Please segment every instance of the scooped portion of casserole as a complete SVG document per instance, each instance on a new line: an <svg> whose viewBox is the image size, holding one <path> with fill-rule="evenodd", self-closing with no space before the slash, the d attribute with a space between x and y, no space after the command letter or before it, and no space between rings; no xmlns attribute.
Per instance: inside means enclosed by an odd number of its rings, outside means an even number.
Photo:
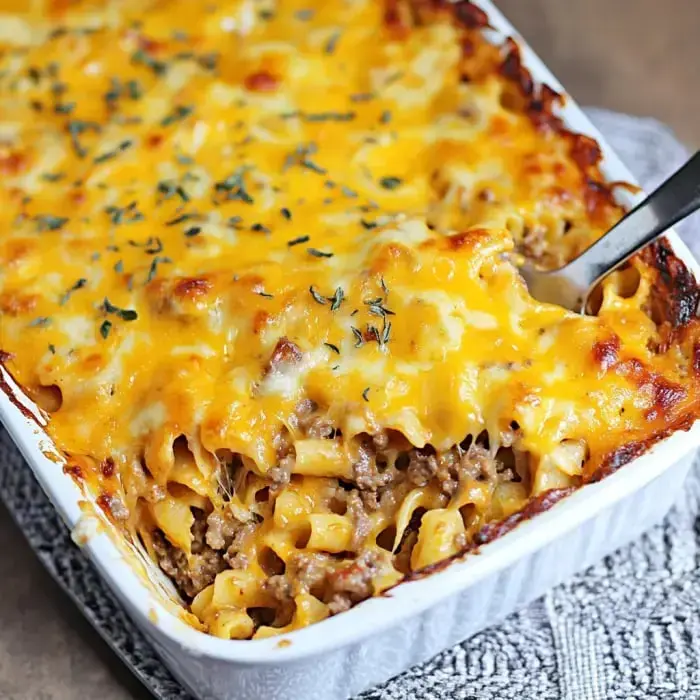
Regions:
<svg viewBox="0 0 700 700"><path fill-rule="evenodd" d="M265 637L308 625L464 554L582 486L622 466L674 430L688 428L698 414L700 362L696 281L662 241L605 281L595 316L581 316L531 299L516 269L523 256L551 268L573 257L620 218L613 185L602 181L596 141L567 131L554 112L561 98L547 87L534 85L514 42L488 43L488 17L473 3L432 0L297 0L62 2L45 0L0 16L0 361L50 417L48 429L72 473L124 535L142 546L174 583L188 605L190 622L223 638Z"/></svg>

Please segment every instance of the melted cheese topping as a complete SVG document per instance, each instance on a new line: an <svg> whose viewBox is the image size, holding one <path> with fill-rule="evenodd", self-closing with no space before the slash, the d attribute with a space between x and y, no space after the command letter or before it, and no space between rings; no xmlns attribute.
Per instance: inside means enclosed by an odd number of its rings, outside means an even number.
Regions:
<svg viewBox="0 0 700 700"><path fill-rule="evenodd" d="M223 637L267 636L320 620L469 545L485 523L504 518L551 489L578 485L622 445L647 440L693 410L698 392L682 342L658 352L663 337L647 313L657 272L640 260L606 281L600 314L586 318L530 299L511 259L514 250L551 266L571 258L610 226L621 213L592 183L595 144L539 123L510 78L501 52L439 1L412 26L408 6L364 0L202 3L152 0L135 2L35 3L34 13L17 10L0 17L0 357L28 393L51 413L49 432L114 520L143 544L178 585L204 629Z"/></svg>

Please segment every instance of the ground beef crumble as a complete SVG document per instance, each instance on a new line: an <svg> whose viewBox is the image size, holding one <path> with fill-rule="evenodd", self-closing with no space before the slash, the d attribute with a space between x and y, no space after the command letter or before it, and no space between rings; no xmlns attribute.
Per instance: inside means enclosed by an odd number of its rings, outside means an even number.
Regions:
<svg viewBox="0 0 700 700"><path fill-rule="evenodd" d="M371 521L365 510L364 504L358 491L354 490L347 494L346 499L346 503L347 507L346 514L352 522L353 528L353 534L350 546L352 550L356 550L363 544L371 529Z"/></svg>
<svg viewBox="0 0 700 700"><path fill-rule="evenodd" d="M386 467L386 459L381 459L382 455L378 453L374 439L366 439L360 443L357 453L357 458L353 465L353 475L354 481L360 491L377 491L390 484L398 478L395 467Z"/></svg>
<svg viewBox="0 0 700 700"><path fill-rule="evenodd" d="M222 550L227 548L230 544L241 524L231 516L228 517L222 513L214 511L207 517L205 522L201 520L195 521L195 527L200 527L204 525L206 532L205 539L208 546L215 550Z"/></svg>
<svg viewBox="0 0 700 700"><path fill-rule="evenodd" d="M295 462L295 457L290 455L283 457L279 460L278 464L268 470L266 477L270 479L271 483L270 489L273 495L278 493L289 483Z"/></svg>
<svg viewBox="0 0 700 700"><path fill-rule="evenodd" d="M393 511L406 489L426 487L430 482L439 488L446 501L456 495L466 479L495 482L520 480L520 473L527 470L527 455L511 449L516 437L515 430L503 436L501 449L493 456L486 441L468 438L448 451L438 452L430 446L398 450L388 431L359 436L352 480L331 483L325 498L332 512L343 513L353 522L353 536L348 549L359 554L355 557L317 552L299 552L280 564L276 571L270 571L263 588L271 599L270 606L255 613L265 624L284 625L290 622L295 611L294 598L302 593L314 595L327 604L332 615L336 614L373 595L374 581L384 556L391 557L389 552L363 549L372 527L371 513L381 507ZM244 552L260 521L241 522L228 511L214 511L208 514L193 508L195 519L192 529L192 555L188 558L184 552L170 543L160 530L153 533L153 546L160 568L172 578L183 595L190 599L213 582L218 573L228 568L245 568L250 564ZM316 439L333 438L340 433L327 416L313 401L301 401L297 407L288 429L283 429L274 441L278 463L267 473L272 500L290 481L295 461L294 436L302 435ZM399 549L404 555L411 552L403 543L416 535L420 517L408 527ZM463 532L456 540L457 547L467 547L467 536ZM395 558L395 565L402 571L399 560Z"/></svg>
<svg viewBox="0 0 700 700"><path fill-rule="evenodd" d="M508 470L499 459L499 453L493 458L488 449L474 442L465 450L456 446L438 456L431 448L413 449L408 454L409 463L406 471L407 477L416 487L425 487L433 478L437 479L441 492L447 496L452 497L458 492L461 482L466 478L481 481L494 481L500 476L502 480L514 480L516 474Z"/></svg>
<svg viewBox="0 0 700 700"><path fill-rule="evenodd" d="M271 576L263 585L263 590L274 598L277 603L274 625L283 626L291 622L295 609L293 588L288 578L283 574Z"/></svg>
<svg viewBox="0 0 700 700"><path fill-rule="evenodd" d="M365 550L354 561L336 570L328 577L329 587L329 597L327 601L331 614L336 614L348 609L354 604L363 600L373 595L374 591L372 580L377 572L380 556L375 552Z"/></svg>
<svg viewBox="0 0 700 700"><path fill-rule="evenodd" d="M296 582L299 592L310 593L316 589L323 585L332 560L329 555L320 553L312 554L299 553L291 558L289 564L289 575Z"/></svg>
<svg viewBox="0 0 700 700"><path fill-rule="evenodd" d="M193 509L195 520L192 527L192 555L189 559L184 551L170 543L160 530L155 530L152 534L153 548L159 565L164 572L174 580L179 590L188 598L192 598L213 582L217 574L227 568L245 568L248 562L244 554L240 551L245 541L255 529L255 523L242 523L231 516L213 512L208 516L201 510Z"/></svg>
<svg viewBox="0 0 700 700"><path fill-rule="evenodd" d="M293 597L302 593L311 593L321 597L328 606L331 614L336 614L373 595L373 579L377 572L381 557L375 552L364 550L356 559L339 562L333 558L323 554L299 554L292 558L287 573L269 577L264 586L265 591L277 600L284 611L278 617L291 619L290 610L293 610Z"/></svg>
<svg viewBox="0 0 700 700"><path fill-rule="evenodd" d="M438 471L438 461L435 454L421 449L410 450L409 457L409 465L407 469L407 477L415 486L422 487L428 484Z"/></svg>
<svg viewBox="0 0 700 700"><path fill-rule="evenodd" d="M175 582L179 590L188 598L193 598L202 590L214 582L216 575L225 569L226 565L221 554L200 543L196 546L200 553L192 555L189 560L185 552L171 544L161 532L157 530L152 535L153 547L158 563L163 571Z"/></svg>
<svg viewBox="0 0 700 700"><path fill-rule="evenodd" d="M320 412L317 404L313 401L307 399L300 401L295 410L295 423L298 430L309 438L322 439L326 439L334 437L336 433L335 425L331 420L324 412Z"/></svg>
<svg viewBox="0 0 700 700"><path fill-rule="evenodd" d="M296 457L293 440L288 430L285 427L274 439L273 445L275 449L278 462L275 466L268 470L265 476L272 482L270 486L271 493L274 495L278 493L289 483L295 462Z"/></svg>
<svg viewBox="0 0 700 700"><path fill-rule="evenodd" d="M236 569L245 568L248 563L247 557L242 551L247 539L252 535L256 528L256 523L253 522L241 523L227 548L223 559L228 563L230 567Z"/></svg>

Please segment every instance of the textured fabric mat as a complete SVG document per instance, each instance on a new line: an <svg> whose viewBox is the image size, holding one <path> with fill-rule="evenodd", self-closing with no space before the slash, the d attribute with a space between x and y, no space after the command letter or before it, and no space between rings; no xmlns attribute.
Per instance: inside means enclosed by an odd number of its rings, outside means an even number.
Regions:
<svg viewBox="0 0 700 700"><path fill-rule="evenodd" d="M487 630L359 697L363 700L419 700L437 698L464 698L484 700L546 700L670 699L700 698L700 460L696 462L681 499L662 525L506 620L502 625ZM185 700L189 697L176 683L76 546L5 432L0 427L0 495L43 563L113 650L156 697L165 700ZM645 187L654 187L688 155L667 128L657 122L594 110L588 112ZM697 218L678 230L697 255L700 251L700 228Z"/></svg>

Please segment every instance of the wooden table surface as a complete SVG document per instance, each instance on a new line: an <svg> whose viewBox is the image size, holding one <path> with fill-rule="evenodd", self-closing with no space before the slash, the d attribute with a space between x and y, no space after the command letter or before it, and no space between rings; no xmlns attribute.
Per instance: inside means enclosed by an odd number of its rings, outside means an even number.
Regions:
<svg viewBox="0 0 700 700"><path fill-rule="evenodd" d="M598 105L662 119L689 145L700 147L700 0L585 0L500 0L499 5L582 105ZM31 700L72 700L79 697L115 700L145 696L135 681L113 659L108 650L43 570L4 510L0 507L0 550L2 554L2 575L0 579L0 698Z"/></svg>

